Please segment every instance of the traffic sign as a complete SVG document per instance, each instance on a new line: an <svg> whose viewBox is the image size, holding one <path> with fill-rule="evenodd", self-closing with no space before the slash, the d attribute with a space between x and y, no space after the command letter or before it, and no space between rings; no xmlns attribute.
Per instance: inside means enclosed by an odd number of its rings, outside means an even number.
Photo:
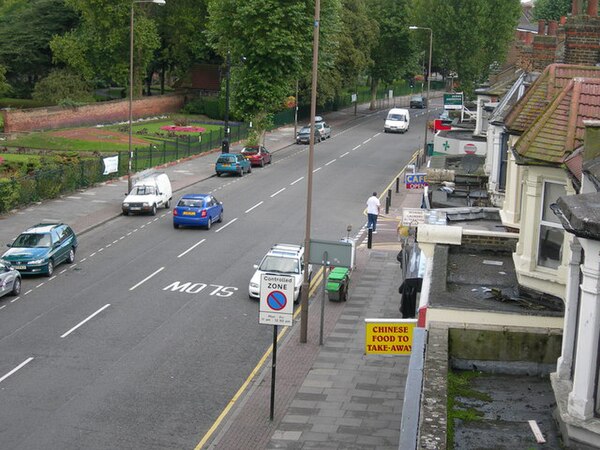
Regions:
<svg viewBox="0 0 600 450"><path fill-rule="evenodd" d="M295 288L294 277L264 273L262 273L260 283L260 297L259 324L293 326L293 315L294 293Z"/></svg>

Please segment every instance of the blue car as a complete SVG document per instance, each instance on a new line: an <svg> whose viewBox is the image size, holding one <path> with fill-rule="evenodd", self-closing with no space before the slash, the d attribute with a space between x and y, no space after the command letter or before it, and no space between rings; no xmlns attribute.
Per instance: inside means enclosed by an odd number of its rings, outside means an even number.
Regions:
<svg viewBox="0 0 600 450"><path fill-rule="evenodd" d="M179 201L173 210L173 227L177 229L181 226L189 226L211 228L212 223L217 222L222 222L223 218L223 205L213 196L209 194L185 194Z"/></svg>
<svg viewBox="0 0 600 450"><path fill-rule="evenodd" d="M222 153L217 160L215 167L216 175L219 176L224 173L230 173L235 174L241 177L246 173L251 173L251 163L244 155L232 153Z"/></svg>
<svg viewBox="0 0 600 450"><path fill-rule="evenodd" d="M60 223L40 223L28 229L19 235L12 244L7 245L11 248L2 255L1 259L10 264L22 274L44 274L51 278L54 272L54 268L63 262L73 263L75 259L75 254L78 243L74 231L67 225Z"/></svg>

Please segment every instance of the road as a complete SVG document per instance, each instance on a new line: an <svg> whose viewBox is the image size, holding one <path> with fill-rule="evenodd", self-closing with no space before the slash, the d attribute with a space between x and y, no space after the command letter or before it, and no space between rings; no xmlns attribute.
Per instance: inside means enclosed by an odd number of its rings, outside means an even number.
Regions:
<svg viewBox="0 0 600 450"><path fill-rule="evenodd" d="M20 299L0 311L0 439L2 449L103 449L110 448L171 449L194 448L272 343L272 327L258 324L258 303L248 298L247 287L254 266L274 242L302 243L304 238L307 188L306 177L308 146L291 146L275 154L273 164L240 178L215 176L177 194L211 192L225 205L224 223L214 225L211 230L173 229L170 211L160 210L158 216L121 216L81 236L75 265L59 265L53 278L25 278ZM345 237L348 224L353 226L351 237L357 235L367 220L363 214L366 199L374 191L381 192L422 144L423 117L413 116L411 130L404 135L383 134L383 112L353 123L353 127L333 131L332 138L315 146L313 184L312 238L335 240Z"/></svg>

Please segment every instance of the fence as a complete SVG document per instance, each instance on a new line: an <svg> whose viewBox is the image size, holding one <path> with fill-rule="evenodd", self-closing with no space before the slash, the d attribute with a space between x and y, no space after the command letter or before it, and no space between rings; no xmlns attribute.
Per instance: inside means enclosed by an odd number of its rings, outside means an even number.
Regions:
<svg viewBox="0 0 600 450"><path fill-rule="evenodd" d="M30 174L8 178L0 178L0 214L25 205L51 198L56 198L66 193L125 175L128 171L129 153L125 152L118 152L119 159L118 172L103 176L104 166L102 157L90 157L70 165L64 165L54 169L38 170ZM223 139L223 129L202 134L200 138L185 136L179 136L172 140L157 141L156 144L141 148L136 148L133 153L132 170L136 172L201 153L220 147ZM232 142L244 139L248 134L248 128L246 124L230 124Z"/></svg>

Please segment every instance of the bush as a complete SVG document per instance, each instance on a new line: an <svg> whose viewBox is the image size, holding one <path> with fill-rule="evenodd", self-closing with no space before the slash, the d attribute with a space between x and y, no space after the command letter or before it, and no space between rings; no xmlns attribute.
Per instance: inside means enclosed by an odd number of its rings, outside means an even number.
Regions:
<svg viewBox="0 0 600 450"><path fill-rule="evenodd" d="M223 118L223 116L221 113L220 101L217 99L205 99L204 102L205 113L209 118L219 120Z"/></svg>
<svg viewBox="0 0 600 450"><path fill-rule="evenodd" d="M205 114L204 100L201 98L196 98L186 103L182 109L182 112L186 114Z"/></svg>
<svg viewBox="0 0 600 450"><path fill-rule="evenodd" d="M32 99L37 100L51 102L58 105L62 102L66 102L73 106L83 103L94 102L91 86L77 74L71 72L63 69L55 69L45 78L39 81L35 86Z"/></svg>

